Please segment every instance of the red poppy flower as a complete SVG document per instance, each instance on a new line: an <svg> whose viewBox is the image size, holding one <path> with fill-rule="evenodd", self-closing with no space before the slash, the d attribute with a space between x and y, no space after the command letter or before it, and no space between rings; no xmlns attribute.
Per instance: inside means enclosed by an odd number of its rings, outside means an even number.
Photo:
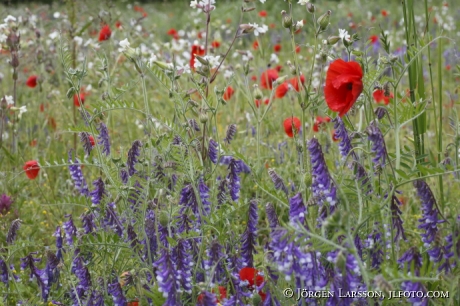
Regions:
<svg viewBox="0 0 460 306"><path fill-rule="evenodd" d="M295 117L290 117L284 120L284 129L288 137L292 138L294 135L294 133L296 133L300 131L301 126L301 122L299 118Z"/></svg>
<svg viewBox="0 0 460 306"><path fill-rule="evenodd" d="M234 92L234 89L230 86L228 86L225 91L223 95L223 99L226 101L231 100L229 99L233 96Z"/></svg>
<svg viewBox="0 0 460 306"><path fill-rule="evenodd" d="M257 100L256 98L255 103L256 107L259 108L261 104L262 101L261 100ZM267 97L264 101L264 104L267 105L269 104L269 100Z"/></svg>
<svg viewBox="0 0 460 306"><path fill-rule="evenodd" d="M142 13L142 15L143 17L147 17L147 14L143 8L139 6L134 6L134 11L136 11Z"/></svg>
<svg viewBox="0 0 460 306"><path fill-rule="evenodd" d="M191 52L191 56L189 65L193 71L195 70L194 66L195 60L195 55L203 56L205 55L205 51L203 47L196 45L192 45Z"/></svg>
<svg viewBox="0 0 460 306"><path fill-rule="evenodd" d="M247 286L249 290L254 290L254 286L259 287L263 284L264 280L264 278L257 269L249 267L244 267L239 271L240 280L248 282L248 286ZM258 293L261 297L264 302L266 298L267 297L265 293L261 291L258 291Z"/></svg>
<svg viewBox="0 0 460 306"><path fill-rule="evenodd" d="M135 300L136 301L131 301L127 303L127 306L139 306L139 301Z"/></svg>
<svg viewBox="0 0 460 306"><path fill-rule="evenodd" d="M363 85L362 81L363 73L361 67L358 63L353 61L349 62L345 62L341 58L331 63L326 76L326 84L324 90L326 103L331 110L335 112L339 112L339 116L341 117L346 114L356 101L363 89Z"/></svg>
<svg viewBox="0 0 460 306"><path fill-rule="evenodd" d="M56 130L57 126L57 124L54 118L52 117L48 117L47 120L47 122L50 128L53 128L51 129Z"/></svg>
<svg viewBox="0 0 460 306"><path fill-rule="evenodd" d="M36 178L38 176L40 169L40 168L37 161L33 160L26 162L23 167L24 170L28 178L32 180Z"/></svg>
<svg viewBox="0 0 460 306"><path fill-rule="evenodd" d="M175 30L177 29L172 28L168 30L167 34L171 36L177 35L179 33Z"/></svg>
<svg viewBox="0 0 460 306"><path fill-rule="evenodd" d="M394 98L394 97L393 93L390 93L390 96L385 96L384 94L384 90L382 89L376 89L373 93L373 97L376 103L378 103L382 102L386 105L388 105L390 101L390 98Z"/></svg>
<svg viewBox="0 0 460 306"><path fill-rule="evenodd" d="M99 33L99 42L108 40L111 36L112 32L109 26L108 25L104 25L101 29Z"/></svg>
<svg viewBox="0 0 460 306"><path fill-rule="evenodd" d="M296 77L294 77L288 80L288 81L297 92L299 92L300 88L299 89L298 78ZM300 79L303 85L304 82L305 84L305 77L306 76L302 75L301 74Z"/></svg>
<svg viewBox="0 0 460 306"><path fill-rule="evenodd" d="M213 48L219 48L221 44L219 41L216 40L212 42L211 45Z"/></svg>
<svg viewBox="0 0 460 306"><path fill-rule="evenodd" d="M373 35L368 39L370 39L372 44L374 44L379 41L379 37L377 35Z"/></svg>
<svg viewBox="0 0 460 306"><path fill-rule="evenodd" d="M38 140L35 139L31 140L29 144L31 147L35 147L37 145L37 141Z"/></svg>
<svg viewBox="0 0 460 306"><path fill-rule="evenodd" d="M115 25L117 27L115 28L121 29L122 27L122 23L120 21L116 21Z"/></svg>
<svg viewBox="0 0 460 306"><path fill-rule="evenodd" d="M252 46L254 50L257 50L259 48L259 44L257 40L255 41L254 41Z"/></svg>
<svg viewBox="0 0 460 306"><path fill-rule="evenodd" d="M331 121L331 118L329 117L323 117L317 116L315 122L313 126L313 131L315 132L319 132L319 129L326 123Z"/></svg>
<svg viewBox="0 0 460 306"><path fill-rule="evenodd" d="M301 47L300 46L296 46L295 52L298 53L300 53L301 49Z"/></svg>
<svg viewBox="0 0 460 306"><path fill-rule="evenodd" d="M274 69L268 69L268 70L262 73L260 79L261 77L261 87L265 89L272 89L272 84L278 77L278 71Z"/></svg>
<svg viewBox="0 0 460 306"><path fill-rule="evenodd" d="M74 94L73 98L74 104L76 107L80 107L80 102L78 98L78 95L76 94ZM80 91L79 97L80 95L81 104L84 104L85 102L85 93L81 92Z"/></svg>
<svg viewBox="0 0 460 306"><path fill-rule="evenodd" d="M388 16L388 12L385 10L381 10L381 13L383 17L387 17Z"/></svg>
<svg viewBox="0 0 460 306"><path fill-rule="evenodd" d="M32 88L36 87L37 83L37 78L39 78L35 75L30 76L27 80L26 83L27 86Z"/></svg>
<svg viewBox="0 0 460 306"><path fill-rule="evenodd" d="M276 53L280 52L282 47L281 48L281 44L278 44L274 45L274 52Z"/></svg>
<svg viewBox="0 0 460 306"><path fill-rule="evenodd" d="M219 294L215 296L217 297L216 298L215 303L219 303L225 299L227 298L227 291L225 287L219 286L218 287ZM204 293L202 293L197 297L198 302L202 302L204 297ZM213 288L212 293L216 294L215 293L215 290Z"/></svg>
<svg viewBox="0 0 460 306"><path fill-rule="evenodd" d="M42 102L39 106L39 110L40 112L44 112L45 108L44 102L43 104Z"/></svg>
<svg viewBox="0 0 460 306"><path fill-rule="evenodd" d="M285 82L281 84L276 88L276 90L275 94L276 98L282 98L286 95L289 90L289 83L287 82Z"/></svg>
<svg viewBox="0 0 460 306"><path fill-rule="evenodd" d="M275 69L277 72L281 72L281 71L283 67L281 65L277 65L275 68Z"/></svg>
<svg viewBox="0 0 460 306"><path fill-rule="evenodd" d="M257 76L253 75L251 78L252 81L257 81Z"/></svg>
<svg viewBox="0 0 460 306"><path fill-rule="evenodd" d="M267 12L264 10L263 10L259 12L259 16L262 17L266 17L267 16Z"/></svg>

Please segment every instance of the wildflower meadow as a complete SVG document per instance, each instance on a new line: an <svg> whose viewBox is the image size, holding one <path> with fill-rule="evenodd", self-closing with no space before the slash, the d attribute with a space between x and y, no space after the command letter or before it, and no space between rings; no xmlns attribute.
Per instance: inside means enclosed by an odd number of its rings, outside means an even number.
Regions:
<svg viewBox="0 0 460 306"><path fill-rule="evenodd" d="M458 91L460 82L460 11L455 0L351 1L265 0L90 1L64 0L20 3L5 1L0 7L0 305L69 305L82 306L187 305L220 306L250 305L460 305L460 124Z"/></svg>

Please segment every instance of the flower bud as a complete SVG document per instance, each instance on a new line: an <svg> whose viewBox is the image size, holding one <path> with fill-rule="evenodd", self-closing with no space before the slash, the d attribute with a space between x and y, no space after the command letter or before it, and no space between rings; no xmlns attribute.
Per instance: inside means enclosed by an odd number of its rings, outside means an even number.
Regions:
<svg viewBox="0 0 460 306"><path fill-rule="evenodd" d="M249 8L242 8L242 11L243 13L248 12L255 10L255 7L251 7Z"/></svg>
<svg viewBox="0 0 460 306"><path fill-rule="evenodd" d="M195 58L198 59L198 60L202 65L209 66L209 61L205 58L198 55L195 55Z"/></svg>
<svg viewBox="0 0 460 306"><path fill-rule="evenodd" d="M165 62L155 60L155 61L152 62L155 64L159 67L164 70L171 70L171 65Z"/></svg>
<svg viewBox="0 0 460 306"><path fill-rule="evenodd" d="M199 119L201 123L206 123L208 120L208 114L205 112L201 113L200 112Z"/></svg>
<svg viewBox="0 0 460 306"><path fill-rule="evenodd" d="M263 95L262 91L259 88L257 84L254 84L254 89L253 94L254 98L258 100L262 99Z"/></svg>
<svg viewBox="0 0 460 306"><path fill-rule="evenodd" d="M309 2L306 5L307 11L312 14L315 12L315 8L314 4L313 4Z"/></svg>
<svg viewBox="0 0 460 306"><path fill-rule="evenodd" d="M390 59L389 59L391 63L395 63L398 59L398 57L392 54L390 55Z"/></svg>
<svg viewBox="0 0 460 306"><path fill-rule="evenodd" d="M273 86L277 86L281 84L287 79L287 75L285 75L283 76L278 78L273 82Z"/></svg>
<svg viewBox="0 0 460 306"><path fill-rule="evenodd" d="M340 39L340 37L338 36L329 36L327 40L328 45L335 45Z"/></svg>
<svg viewBox="0 0 460 306"><path fill-rule="evenodd" d="M254 26L247 24L240 24L239 28L240 34L240 35L247 34L248 34L254 31Z"/></svg>
<svg viewBox="0 0 460 306"><path fill-rule="evenodd" d="M319 30L321 31L325 31L328 28L329 24L329 23L331 12L329 9L327 12L318 18L317 22L319 26Z"/></svg>
<svg viewBox="0 0 460 306"><path fill-rule="evenodd" d="M362 51L354 50L350 53L352 54L359 57L363 55L363 52ZM351 42L350 43L351 45Z"/></svg>
<svg viewBox="0 0 460 306"><path fill-rule="evenodd" d="M167 227L169 223L169 217L168 212L164 211L161 211L160 215L159 216L159 222L163 227Z"/></svg>
<svg viewBox="0 0 460 306"><path fill-rule="evenodd" d="M285 28L291 28L293 22L292 18L287 12L283 10L281 13L282 15L282 26Z"/></svg>

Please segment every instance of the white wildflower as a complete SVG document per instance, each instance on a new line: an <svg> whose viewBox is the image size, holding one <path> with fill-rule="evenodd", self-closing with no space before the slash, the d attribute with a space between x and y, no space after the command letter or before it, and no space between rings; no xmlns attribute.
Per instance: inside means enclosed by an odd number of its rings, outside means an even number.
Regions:
<svg viewBox="0 0 460 306"><path fill-rule="evenodd" d="M345 39L347 41L351 41L351 38L347 31L343 29L339 29L339 36L341 39Z"/></svg>
<svg viewBox="0 0 460 306"><path fill-rule="evenodd" d="M14 103L13 97L11 96L6 96L4 97L8 106L13 105Z"/></svg>
<svg viewBox="0 0 460 306"><path fill-rule="evenodd" d="M254 34L255 36L259 36L259 34L263 34L267 32L268 30L268 26L264 25L259 26L258 24L254 23L249 23L249 25L253 27Z"/></svg>
<svg viewBox="0 0 460 306"><path fill-rule="evenodd" d="M127 38L119 42L120 48L118 50L119 52L123 52L129 49L130 48L130 44Z"/></svg>
<svg viewBox="0 0 460 306"><path fill-rule="evenodd" d="M8 23L10 21L16 21L16 18L14 16L8 15L4 20L5 23Z"/></svg>
<svg viewBox="0 0 460 306"><path fill-rule="evenodd" d="M299 0L298 3L298 4L303 5L307 5L305 4L309 3L309 0Z"/></svg>

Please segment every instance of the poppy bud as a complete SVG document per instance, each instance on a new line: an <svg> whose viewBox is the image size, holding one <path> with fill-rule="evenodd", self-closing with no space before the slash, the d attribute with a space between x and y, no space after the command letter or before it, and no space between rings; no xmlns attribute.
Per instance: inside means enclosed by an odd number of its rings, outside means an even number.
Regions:
<svg viewBox="0 0 460 306"><path fill-rule="evenodd" d="M282 15L282 26L285 28L291 28L293 22L292 18L287 12L283 10L281 13Z"/></svg>
<svg viewBox="0 0 460 306"><path fill-rule="evenodd" d="M257 84L254 84L254 89L253 94L254 98L258 100L262 99L263 95L262 91L259 88Z"/></svg>
<svg viewBox="0 0 460 306"><path fill-rule="evenodd" d="M167 212L166 211L162 211L159 216L159 222L163 227L167 227L169 223L170 219L169 221L169 216Z"/></svg>
<svg viewBox="0 0 460 306"><path fill-rule="evenodd" d="M254 26L247 24L240 24L239 28L240 32L240 35L246 34L250 33L254 31Z"/></svg>
<svg viewBox="0 0 460 306"><path fill-rule="evenodd" d="M319 30L321 31L325 31L329 25L329 23L331 12L329 9L327 12L318 18L317 22L319 25Z"/></svg>
<svg viewBox="0 0 460 306"><path fill-rule="evenodd" d="M164 70L170 70L171 68L170 64L160 61L156 61L158 60L152 62L157 65L159 67Z"/></svg>
<svg viewBox="0 0 460 306"><path fill-rule="evenodd" d="M281 77L279 77L273 82L273 86L277 86L281 84L287 79L287 75Z"/></svg>
<svg viewBox="0 0 460 306"><path fill-rule="evenodd" d="M335 45L340 39L340 37L338 36L329 36L327 40L327 44L330 45Z"/></svg>
<svg viewBox="0 0 460 306"><path fill-rule="evenodd" d="M209 66L209 61L205 58L201 56L197 55L195 55L195 58L198 59L198 60L202 65Z"/></svg>
<svg viewBox="0 0 460 306"><path fill-rule="evenodd" d="M315 12L315 8L314 4L313 4L309 2L306 5L307 11L312 14Z"/></svg>
<svg viewBox="0 0 460 306"><path fill-rule="evenodd" d="M208 121L208 117L207 113L203 112L205 113L200 113L199 118L200 122L202 123L206 123Z"/></svg>
<svg viewBox="0 0 460 306"><path fill-rule="evenodd" d="M352 53L354 55L359 57L363 55L363 52L362 51L354 50L350 53ZM350 44L351 46L351 41Z"/></svg>

